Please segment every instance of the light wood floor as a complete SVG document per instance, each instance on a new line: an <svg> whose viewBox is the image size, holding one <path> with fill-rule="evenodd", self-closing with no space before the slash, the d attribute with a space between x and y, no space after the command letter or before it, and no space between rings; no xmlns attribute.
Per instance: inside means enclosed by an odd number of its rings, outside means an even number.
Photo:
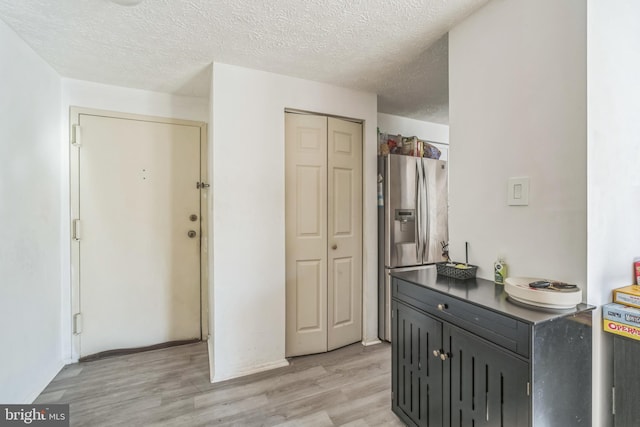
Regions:
<svg viewBox="0 0 640 427"><path fill-rule="evenodd" d="M356 344L324 354L292 358L290 366L212 385L209 380L206 344L200 343L183 346L71 365L64 368L41 394L35 403L69 403L71 426L139 426L144 425L167 426L202 426L206 425L235 426L403 426L391 411L390 344L380 344L368 347Z"/></svg>

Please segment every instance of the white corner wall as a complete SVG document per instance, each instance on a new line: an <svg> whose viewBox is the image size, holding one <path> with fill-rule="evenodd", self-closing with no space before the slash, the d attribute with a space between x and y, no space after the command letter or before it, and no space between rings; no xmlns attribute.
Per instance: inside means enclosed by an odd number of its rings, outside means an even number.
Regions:
<svg viewBox="0 0 640 427"><path fill-rule="evenodd" d="M62 216L61 221L62 237L62 280L64 292L62 302L62 347L65 361L69 363L77 361L78 357L77 349L73 348L71 331L72 307L71 303L70 250L70 235L69 176L69 110L72 106L117 112L207 122L209 118L209 98L192 97L128 88L72 79L62 78L62 108L60 113L62 149L61 167L63 180L62 187Z"/></svg>
<svg viewBox="0 0 640 427"><path fill-rule="evenodd" d="M377 342L377 313L376 142L377 103L376 95L214 62L212 93L212 169L212 232L213 260L210 271L212 282L209 302L213 308L212 320L214 365L213 382L285 365L285 292L284 155L284 110L289 108L341 116L364 120L364 278L364 307L363 343Z"/></svg>
<svg viewBox="0 0 640 427"><path fill-rule="evenodd" d="M586 293L586 208L586 3L581 0L497 0L491 2L451 30L449 37L450 107L450 235L452 258L459 260L464 259L464 242L469 241L469 262L479 265L478 276L493 280L493 263L498 256L504 256L511 276L548 277L579 284ZM507 206L507 178L530 176L529 206Z"/></svg>
<svg viewBox="0 0 640 427"><path fill-rule="evenodd" d="M604 427L612 426L611 403L612 367L611 337L602 332L600 305L611 301L611 289L632 283L632 259L640 254L638 211L640 207L640 176L637 172L640 155L640 125L635 114L640 108L640 61L636 54L640 30L634 18L640 15L640 5L630 1L603 4L599 1L493 1L450 35L450 71L458 75L449 82L457 102L451 101L451 138L457 163L460 139L470 138L466 146L479 143L475 151L466 151L469 160L462 165L482 178L457 196L475 198L474 205L490 197L477 195L486 184L497 185L495 169L505 169L499 181L522 168L522 175L541 175L532 180L532 203L529 208L513 208L508 216L502 208L487 213L483 207L479 220L470 215L467 220L489 224L482 240L498 242L485 246L507 255L513 275L542 274L580 283L588 292L586 301L596 306L593 316L592 424ZM519 237L530 259L525 264L511 254ZM471 172L455 172L453 164L450 170L457 175L456 189L463 188ZM475 139L466 129L469 121L483 138ZM498 150L493 161L481 153L481 149ZM458 228L458 242L467 236L469 226ZM466 91L475 102L465 106L460 104ZM489 102L489 108L478 100L477 89ZM475 122L468 107L477 108L480 113ZM490 268L490 256L484 256L483 266ZM456 225L465 222L457 209ZM468 78L476 69L483 78ZM483 26L485 35L469 30ZM461 59L464 49L472 60ZM471 204L457 199L458 207ZM504 242L511 242L511 247L504 248ZM487 68L493 77L484 75ZM533 212L536 218L521 211ZM490 138L497 142L486 145ZM519 147L515 152L509 145Z"/></svg>
<svg viewBox="0 0 640 427"><path fill-rule="evenodd" d="M588 268L589 302L597 306L610 302L612 289L634 283L631 265L634 257L640 256L640 223L639 219L640 205L640 122L637 117L640 107L640 58L638 54L640 3L633 1L607 2L588 0L588 55ZM601 309L594 312L594 411L593 426L612 426L610 390L612 383L612 338L601 330Z"/></svg>
<svg viewBox="0 0 640 427"><path fill-rule="evenodd" d="M0 339L2 347L0 354L0 403L31 403L62 367L60 302L61 298L61 234L60 230L61 206L60 132L61 82L56 72L45 62L0 19L0 139Z"/></svg>

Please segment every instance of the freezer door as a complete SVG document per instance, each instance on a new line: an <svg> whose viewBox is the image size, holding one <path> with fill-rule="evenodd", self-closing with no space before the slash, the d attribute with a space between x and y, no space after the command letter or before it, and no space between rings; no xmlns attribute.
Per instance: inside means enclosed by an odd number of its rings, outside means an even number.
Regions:
<svg viewBox="0 0 640 427"><path fill-rule="evenodd" d="M385 159L384 190L385 227L385 266L390 267L409 266L423 263L418 256L416 221L416 211L417 163L420 158L398 155L388 155Z"/></svg>
<svg viewBox="0 0 640 427"><path fill-rule="evenodd" d="M448 242L448 181L447 162L438 160L423 158L424 173L426 192L426 208L425 231L423 235L421 244L424 245L422 262L425 263L443 262L441 242Z"/></svg>

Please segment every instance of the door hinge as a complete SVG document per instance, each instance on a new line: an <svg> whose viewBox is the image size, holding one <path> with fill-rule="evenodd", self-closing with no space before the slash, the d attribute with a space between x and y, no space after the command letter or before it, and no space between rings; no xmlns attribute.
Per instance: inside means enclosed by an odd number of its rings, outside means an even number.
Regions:
<svg viewBox="0 0 640 427"><path fill-rule="evenodd" d="M82 145L81 142L81 130L80 125L74 124L73 126L72 124L71 135L71 144L76 147L80 147Z"/></svg>
<svg viewBox="0 0 640 427"><path fill-rule="evenodd" d="M73 333L74 335L78 335L82 333L82 314L80 313L75 313L73 317Z"/></svg>
<svg viewBox="0 0 640 427"><path fill-rule="evenodd" d="M527 391L527 396L530 396L531 387L530 386L530 382L527 382L527 386L526 393Z"/></svg>
<svg viewBox="0 0 640 427"><path fill-rule="evenodd" d="M615 401L616 403L615 394L615 387L616 386L612 387L612 415L614 415L616 414L615 409Z"/></svg>
<svg viewBox="0 0 640 427"><path fill-rule="evenodd" d="M198 189L205 189L210 187L210 184L207 184L203 182L197 182L196 187Z"/></svg>
<svg viewBox="0 0 640 427"><path fill-rule="evenodd" d="M72 225L72 236L73 240L79 241L81 238L81 223L80 219L74 219Z"/></svg>

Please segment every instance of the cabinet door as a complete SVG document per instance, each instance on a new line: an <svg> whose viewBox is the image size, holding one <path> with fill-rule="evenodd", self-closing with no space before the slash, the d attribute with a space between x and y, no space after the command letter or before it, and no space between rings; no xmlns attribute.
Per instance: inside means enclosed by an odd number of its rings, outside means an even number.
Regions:
<svg viewBox="0 0 640 427"><path fill-rule="evenodd" d="M614 426L619 427L636 426L640 425L640 407L637 403L638 393L640 381L640 373L637 368L638 361L640 358L640 342L622 337L618 336L614 336L614 384L615 388L614 413Z"/></svg>
<svg viewBox="0 0 640 427"><path fill-rule="evenodd" d="M445 382L445 399L450 401L449 411L445 411L445 426L468 427L500 427L504 426L521 427L529 426L529 398L528 394L529 372L528 363L459 328L446 324L443 328L444 345L448 357L444 365L445 377L450 380Z"/></svg>
<svg viewBox="0 0 640 427"><path fill-rule="evenodd" d="M434 356L433 351L441 350L442 338L442 323L406 305L393 301L392 306L392 368L393 410L407 423L412 422L419 426L442 427L442 390L443 380L442 363L440 359Z"/></svg>

